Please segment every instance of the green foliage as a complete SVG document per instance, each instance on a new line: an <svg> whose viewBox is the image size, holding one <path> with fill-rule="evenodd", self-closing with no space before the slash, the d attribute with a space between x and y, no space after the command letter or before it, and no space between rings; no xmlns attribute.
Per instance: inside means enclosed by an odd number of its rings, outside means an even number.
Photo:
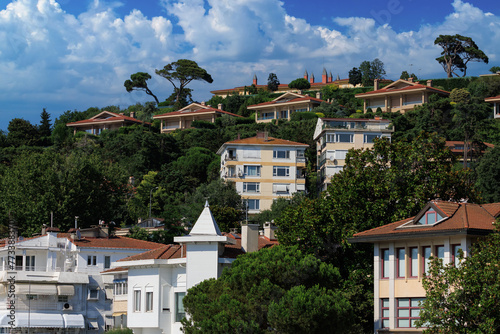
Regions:
<svg viewBox="0 0 500 334"><path fill-rule="evenodd" d="M133 334L133 331L131 329L127 328L122 328L120 329L113 329L105 332L105 333L112 334Z"/></svg>
<svg viewBox="0 0 500 334"><path fill-rule="evenodd" d="M493 149L488 150L482 158L476 171L477 173L477 179L476 186L481 195L482 199L487 203L500 202L500 148L497 144Z"/></svg>
<svg viewBox="0 0 500 334"><path fill-rule="evenodd" d="M314 112L293 112L291 116L291 121L297 121L313 119L317 119L318 117L318 115Z"/></svg>
<svg viewBox="0 0 500 334"><path fill-rule="evenodd" d="M157 104L160 103L158 99L149 88L147 84L147 80L151 79L151 75L145 72L138 72L136 73L131 75L131 79L125 80L124 85L126 89L129 93L133 91L134 90L143 91L148 95L152 96L155 100Z"/></svg>
<svg viewBox="0 0 500 334"><path fill-rule="evenodd" d="M277 246L238 257L229 269L224 271L220 278L205 281L190 289L183 301L190 319L182 319L184 333L267 333L271 330L286 333L306 332L313 333L331 332L333 328L340 333L346 333L354 325L350 319L352 308L342 289L338 270L310 255L306 255L296 248Z"/></svg>
<svg viewBox="0 0 500 334"><path fill-rule="evenodd" d="M362 85L366 87L369 86L373 86L373 79L383 79L386 73L385 71L383 62L376 58L372 61L364 61L360 64L359 69L361 76L361 81Z"/></svg>
<svg viewBox="0 0 500 334"><path fill-rule="evenodd" d="M30 122L20 118L15 118L10 121L8 126L7 143L12 146L19 147L24 145L29 146L34 146L40 144L40 135L38 131L36 126L32 125Z"/></svg>
<svg viewBox="0 0 500 334"><path fill-rule="evenodd" d="M416 82L418 80L417 76L413 73L411 73L411 76L406 70L404 71L403 71L400 77L400 79L407 80L411 77Z"/></svg>
<svg viewBox="0 0 500 334"><path fill-rule="evenodd" d="M292 81L288 84L288 87L292 89L305 90L310 88L311 86L309 81L308 81L304 78L299 78Z"/></svg>
<svg viewBox="0 0 500 334"><path fill-rule="evenodd" d="M149 234L146 229L141 227L137 225L135 225L129 229L129 233L126 236L134 239L143 240L147 241L149 238Z"/></svg>
<svg viewBox="0 0 500 334"><path fill-rule="evenodd" d="M362 74L360 70L358 68L354 67L349 72L349 84L351 84L354 86L355 86L362 83Z"/></svg>
<svg viewBox="0 0 500 334"><path fill-rule="evenodd" d="M494 66L489 69L490 72L496 74L494 73L500 72L500 66Z"/></svg>
<svg viewBox="0 0 500 334"><path fill-rule="evenodd" d="M273 92L277 90L280 83L275 73L270 73L268 79L267 87L269 91Z"/></svg>
<svg viewBox="0 0 500 334"><path fill-rule="evenodd" d="M50 115L46 110L44 107L43 110L40 116L41 119L40 124L38 128L39 135L40 135L43 146L49 146L50 142L50 139L52 128L50 121Z"/></svg>
<svg viewBox="0 0 500 334"><path fill-rule="evenodd" d="M213 129L215 128L215 124L211 122L207 121L199 120L194 120L191 124L191 126L195 128L208 129Z"/></svg>
<svg viewBox="0 0 500 334"><path fill-rule="evenodd" d="M468 90L466 89L462 89L456 88L452 90L450 94L450 99L452 102L461 103L468 103L470 100L470 94Z"/></svg>
<svg viewBox="0 0 500 334"><path fill-rule="evenodd" d="M427 277L424 277L422 284L426 292L426 297L422 304L422 308L417 325L427 327L423 333L497 333L500 326L500 305L498 301L500 297L500 234L496 231L475 245L469 255L462 260L459 266L455 267L453 262L444 266L439 258L432 259L430 271Z"/></svg>

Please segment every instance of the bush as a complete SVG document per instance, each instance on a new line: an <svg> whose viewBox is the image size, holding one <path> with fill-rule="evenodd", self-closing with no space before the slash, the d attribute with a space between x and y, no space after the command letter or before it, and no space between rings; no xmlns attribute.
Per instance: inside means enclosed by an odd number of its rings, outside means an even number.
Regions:
<svg viewBox="0 0 500 334"><path fill-rule="evenodd" d="M298 121L312 119L317 118L318 116L316 113L312 112L293 112L291 116L291 121Z"/></svg>
<svg viewBox="0 0 500 334"><path fill-rule="evenodd" d="M215 124L207 121L201 120L194 120L191 124L193 128L208 129L213 129L215 128Z"/></svg>
<svg viewBox="0 0 500 334"><path fill-rule="evenodd" d="M131 329L127 328L123 328L119 329L113 329L109 331L105 332L107 333L112 334L133 334L133 331Z"/></svg>

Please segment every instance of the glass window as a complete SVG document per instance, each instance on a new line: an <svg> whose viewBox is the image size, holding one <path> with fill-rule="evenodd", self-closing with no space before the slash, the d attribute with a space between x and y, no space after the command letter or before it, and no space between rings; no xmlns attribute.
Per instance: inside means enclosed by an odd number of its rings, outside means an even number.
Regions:
<svg viewBox="0 0 500 334"><path fill-rule="evenodd" d="M227 167L227 177L236 177L235 167L233 166L229 167Z"/></svg>
<svg viewBox="0 0 500 334"><path fill-rule="evenodd" d="M185 292L177 292L179 293L175 293L176 309L176 322L180 322L185 316L185 312L183 304L183 299L185 295Z"/></svg>
<svg viewBox="0 0 500 334"><path fill-rule="evenodd" d="M398 260L397 264L398 268L397 269L398 277L403 278L405 277L405 273L406 269L405 264L405 248L398 248L397 251L397 258L398 256L397 262Z"/></svg>
<svg viewBox="0 0 500 334"><path fill-rule="evenodd" d="M260 210L260 200L256 199L248 199L247 202L248 206L248 210Z"/></svg>
<svg viewBox="0 0 500 334"><path fill-rule="evenodd" d="M246 192L260 192L260 184L255 182L244 182L243 185L243 191Z"/></svg>
<svg viewBox="0 0 500 334"><path fill-rule="evenodd" d="M26 256L26 270L29 271L34 271L35 269L35 256Z"/></svg>
<svg viewBox="0 0 500 334"><path fill-rule="evenodd" d="M15 264L16 270L23 270L23 256L21 256L17 255L15 260Z"/></svg>
<svg viewBox="0 0 500 334"><path fill-rule="evenodd" d="M139 312L141 309L141 290L137 290L139 289L135 290L134 291L134 312Z"/></svg>
<svg viewBox="0 0 500 334"><path fill-rule="evenodd" d="M244 168L244 175L247 176L260 176L260 172L261 168L262 167L258 166L245 165Z"/></svg>
<svg viewBox="0 0 500 334"><path fill-rule="evenodd" d="M89 287L88 294L88 299L98 299L98 289L96 288Z"/></svg>
<svg viewBox="0 0 500 334"><path fill-rule="evenodd" d="M389 249L382 249L381 252L382 258L381 265L382 267L381 268L382 278L388 278L389 276Z"/></svg>
<svg viewBox="0 0 500 334"><path fill-rule="evenodd" d="M420 305L424 298L397 298L397 321L396 326L399 328L415 328L415 321L420 318Z"/></svg>
<svg viewBox="0 0 500 334"><path fill-rule="evenodd" d="M423 272L424 274L428 273L430 266L431 248L430 246L426 246L422 248L423 267Z"/></svg>
<svg viewBox="0 0 500 334"><path fill-rule="evenodd" d="M88 260L87 262L88 266L95 266L97 265L96 256L94 255L88 255Z"/></svg>
<svg viewBox="0 0 500 334"><path fill-rule="evenodd" d="M336 134L336 142L347 143L353 143L353 134L349 134L339 133L341 134Z"/></svg>
<svg viewBox="0 0 500 334"><path fill-rule="evenodd" d="M419 220L417 224L427 225L431 225L436 223L436 222L441 220L443 217L440 216L434 209L430 208Z"/></svg>
<svg viewBox="0 0 500 334"><path fill-rule="evenodd" d="M153 311L153 292L146 292L146 312L150 312Z"/></svg>
<svg viewBox="0 0 500 334"><path fill-rule="evenodd" d="M105 269L109 269L110 267L111 262L110 257L111 256L105 256L104 261L104 267Z"/></svg>
<svg viewBox="0 0 500 334"><path fill-rule="evenodd" d="M290 168L286 166L274 166L273 169L273 176L284 177L290 176L289 171Z"/></svg>
<svg viewBox="0 0 500 334"><path fill-rule="evenodd" d="M413 277L418 277L418 247L413 247L411 248L410 249L411 265L411 269L410 276Z"/></svg>
<svg viewBox="0 0 500 334"><path fill-rule="evenodd" d="M381 322L382 328L389 328L389 300L388 298L384 298L382 299L381 300Z"/></svg>
<svg viewBox="0 0 500 334"><path fill-rule="evenodd" d="M273 158L282 159L289 159L290 157L290 151L288 150L273 150Z"/></svg>
<svg viewBox="0 0 500 334"><path fill-rule="evenodd" d="M460 263L460 253L462 250L462 246L459 244L454 244L456 245L452 245L452 260L454 264L455 267L458 267Z"/></svg>
<svg viewBox="0 0 500 334"><path fill-rule="evenodd" d="M445 249L446 248L442 245L438 245L440 246L436 246L435 249L436 251L435 256L443 261L444 261Z"/></svg>
<svg viewBox="0 0 500 334"><path fill-rule="evenodd" d="M380 138L380 134L365 134L364 137L364 143L373 143L375 138Z"/></svg>

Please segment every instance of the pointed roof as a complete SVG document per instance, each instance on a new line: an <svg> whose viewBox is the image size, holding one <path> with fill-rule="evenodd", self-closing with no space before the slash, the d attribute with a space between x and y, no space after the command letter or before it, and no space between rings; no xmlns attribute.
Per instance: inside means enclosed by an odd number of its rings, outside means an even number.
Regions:
<svg viewBox="0 0 500 334"><path fill-rule="evenodd" d="M208 200L206 201L205 206L202 212L198 218L189 235L221 235L221 232L209 208Z"/></svg>
<svg viewBox="0 0 500 334"><path fill-rule="evenodd" d="M323 69L322 75L327 75L327 72L325 66Z"/></svg>
<svg viewBox="0 0 500 334"><path fill-rule="evenodd" d="M143 124L150 125L151 123L146 122L136 119L132 117L107 111L102 111L102 112L88 119L72 122L65 124L68 126L76 126L93 124L106 123L118 123L139 124Z"/></svg>
<svg viewBox="0 0 500 334"><path fill-rule="evenodd" d="M402 92L421 91L427 91L432 93L436 93L447 96L451 93L431 86L423 85L422 84L402 79L400 79L380 89L363 93L356 94L355 97L373 96L377 95L394 94L398 94Z"/></svg>

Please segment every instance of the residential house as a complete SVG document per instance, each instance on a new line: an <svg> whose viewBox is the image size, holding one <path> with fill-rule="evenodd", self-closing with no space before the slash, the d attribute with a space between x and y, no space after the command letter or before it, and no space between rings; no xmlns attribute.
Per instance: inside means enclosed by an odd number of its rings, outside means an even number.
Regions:
<svg viewBox="0 0 500 334"><path fill-rule="evenodd" d="M399 112L403 113L409 110L413 110L415 107L428 102L429 97L433 94L438 94L442 96L449 96L450 93L446 91L432 87L432 80L427 80L426 86L416 82L414 83L412 77L407 80L400 79L382 88L378 88L380 83L379 79L374 79L374 90L369 92L356 94L355 97L363 100L363 112L366 112L368 108L371 108L374 113L377 108L381 108L382 112Z"/></svg>
<svg viewBox="0 0 500 334"><path fill-rule="evenodd" d="M215 119L223 116L238 117L243 117L238 115L222 110L222 105L218 104L218 108L214 108L202 102L203 103L193 103L177 111L167 113L153 116L153 119L161 121L161 133L168 133L178 129L186 129L191 127L193 121L205 121L214 123Z"/></svg>
<svg viewBox="0 0 500 334"><path fill-rule="evenodd" d="M470 162L475 160L476 162L483 155L488 148L494 148L494 145L489 143L483 143L471 142L467 143L467 149L465 149L465 141L446 141L445 144L456 157L458 162L463 163L465 158L467 161L467 166L470 167Z"/></svg>
<svg viewBox="0 0 500 334"><path fill-rule="evenodd" d="M386 138L391 139L391 136L394 131L391 121L377 117L373 119L335 118L318 118L313 138L316 144L318 181L320 184L320 191L326 190L332 176L344 169L346 156L349 149L368 149L374 146L374 138Z"/></svg>
<svg viewBox="0 0 500 334"><path fill-rule="evenodd" d="M270 137L265 133L260 132L254 137L230 141L223 144L217 152L221 157L220 173L223 180L234 182L238 193L242 196L248 206L248 213L253 214L269 209L276 198L289 198L296 192L305 191L305 171L306 167L305 150L309 145L301 143Z"/></svg>
<svg viewBox="0 0 500 334"><path fill-rule="evenodd" d="M490 97L485 99L486 102L493 103L493 115L495 119L499 119L500 117L500 95L499 95L495 97Z"/></svg>
<svg viewBox="0 0 500 334"><path fill-rule="evenodd" d="M115 300L120 302L120 310L116 309L117 320L116 324L123 319L123 300L127 300L126 326L132 329L136 334L151 333L166 334L181 333L181 320L185 315L183 304L183 299L188 289L209 278L218 278L221 274L223 269L231 265L238 255L276 245L277 241L273 239L272 230L268 224L266 228L266 236L258 234L258 225L254 224L242 225L242 235L221 233L207 203L191 231L189 235L175 238L175 242L180 244L165 245L159 248L140 254L123 259L114 264L118 268L106 271L103 275L114 276L115 286ZM127 296L123 295L126 288Z"/></svg>
<svg viewBox="0 0 500 334"><path fill-rule="evenodd" d="M460 250L466 256L470 253L471 247L479 238L492 232L495 220L500 217L500 203L485 204L481 205L476 204L451 202L436 200L426 204L416 216L355 234L350 242L374 243L374 333L422 333L421 329L415 328L415 321L419 319L420 303L426 296L425 291L422 286L422 279L429 268L431 256L440 258L444 264L453 263L458 266Z"/></svg>
<svg viewBox="0 0 500 334"><path fill-rule="evenodd" d="M107 283L99 273L110 266L113 261L162 246L161 244L110 235L107 225L83 230L73 229L68 233L59 233L53 229L44 229L41 236L25 239L21 237L16 240L14 259L9 252L13 245L6 242L0 250L2 269L0 273L0 331L6 332L10 329L11 313L8 307L15 305L15 328L27 333L29 327L35 333L92 333L103 332L112 327L111 307L112 293L107 288ZM13 286L9 280L12 277L16 278ZM11 297L13 288L15 297Z"/></svg>
<svg viewBox="0 0 500 334"><path fill-rule="evenodd" d="M129 126L137 124L150 126L150 123L141 121L135 118L135 114L136 113L132 112L130 117L126 116L121 113L119 114L107 111L104 111L88 119L69 123L65 125L74 129L74 135L78 131L84 131L90 134L98 135L104 130L115 130L125 126Z"/></svg>
<svg viewBox="0 0 500 334"><path fill-rule="evenodd" d="M280 119L290 120L292 113L298 112L311 111L323 102L327 103L319 98L319 93L317 94L318 98L302 95L297 93L287 92L271 101L247 106L247 109L255 112L255 121L258 123L265 123Z"/></svg>

